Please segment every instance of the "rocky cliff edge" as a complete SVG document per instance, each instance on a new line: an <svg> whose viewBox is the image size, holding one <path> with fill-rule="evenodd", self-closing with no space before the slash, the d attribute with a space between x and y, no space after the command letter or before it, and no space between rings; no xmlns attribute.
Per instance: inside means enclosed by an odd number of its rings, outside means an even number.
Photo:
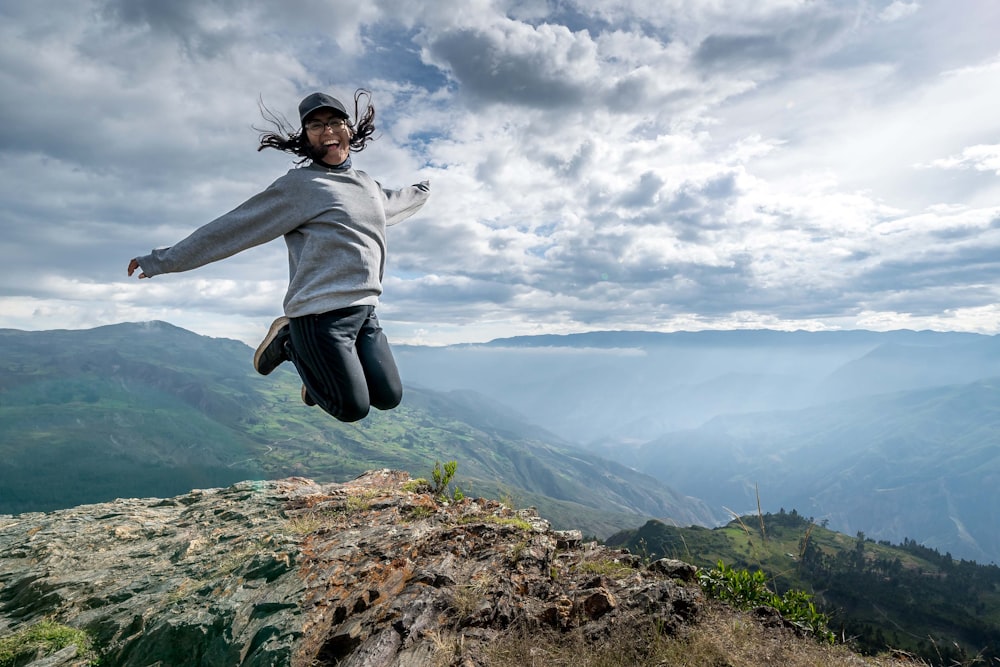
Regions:
<svg viewBox="0 0 1000 667"><path fill-rule="evenodd" d="M682 636L710 607L694 582L695 568L676 561L645 562L633 555L582 541L578 531L555 531L532 510L515 510L493 500L473 499L445 502L402 472L381 469L344 484L319 484L303 478L241 483L225 489L198 490L170 499L127 499L47 513L0 517L0 638L46 618L87 631L101 655L101 666L290 666L339 665L345 667L515 664L518 642L546 633L575 635L583 646L599 646L621 628L637 628L663 636ZM72 647L29 664L50 667L88 664ZM859 661L828 664L875 664Z"/></svg>

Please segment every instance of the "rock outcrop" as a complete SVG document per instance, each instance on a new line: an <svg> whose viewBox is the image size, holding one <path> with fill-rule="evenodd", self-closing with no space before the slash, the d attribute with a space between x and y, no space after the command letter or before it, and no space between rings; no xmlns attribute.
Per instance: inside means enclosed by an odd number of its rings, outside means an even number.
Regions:
<svg viewBox="0 0 1000 667"><path fill-rule="evenodd" d="M532 510L516 510L483 498L442 503L403 472L380 470L343 484L318 484L304 478L242 483L223 489L200 490L170 499L129 499L53 512L0 517L0 638L46 617L88 632L102 655L102 666L366 666L479 665L513 629L581 632L587 641L598 641L613 629L635 621L674 634L697 618L704 604L691 566L669 560L646 565L632 554L582 542L578 531L555 531ZM47 666L86 664L71 648L44 659Z"/></svg>

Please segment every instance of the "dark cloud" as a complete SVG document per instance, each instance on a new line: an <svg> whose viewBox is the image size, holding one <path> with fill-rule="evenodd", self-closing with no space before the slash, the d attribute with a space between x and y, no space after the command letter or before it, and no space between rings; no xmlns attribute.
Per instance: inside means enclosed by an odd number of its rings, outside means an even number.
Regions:
<svg viewBox="0 0 1000 667"><path fill-rule="evenodd" d="M731 173L721 173L703 183L689 182L674 190L673 194L658 207L655 215L669 224L675 231L680 239L692 243L700 244L706 242L706 233L726 228L734 223L728 216L728 207L734 197L738 194L735 176Z"/></svg>
<svg viewBox="0 0 1000 667"><path fill-rule="evenodd" d="M695 54L695 61L698 65L706 68L737 65L741 66L787 60L791 52L773 36L765 35L711 35L701 42Z"/></svg>
<svg viewBox="0 0 1000 667"><path fill-rule="evenodd" d="M588 167L592 166L596 153L596 147L593 141L583 141L572 153L558 152L558 146L547 145L543 140L539 146L528 158L539 163L542 167L563 178L571 180L577 180L583 175Z"/></svg>
<svg viewBox="0 0 1000 667"><path fill-rule="evenodd" d="M617 204L628 209L637 209L651 206L656 203L658 194L665 183L664 179L652 172L646 172L641 175L638 183L630 190L624 193L617 198Z"/></svg>
<svg viewBox="0 0 1000 667"><path fill-rule="evenodd" d="M855 20L850 14L834 10L814 2L794 11L780 11L763 18L740 31L732 30L715 32L701 41L694 55L694 64L700 69L710 71L753 71L759 69L768 70L821 59L836 48L836 44L851 30Z"/></svg>
<svg viewBox="0 0 1000 667"><path fill-rule="evenodd" d="M445 64L460 85L462 94L484 103L497 103L550 110L577 107L588 97L585 82L576 80L571 74L552 63L549 52L543 49L529 49L525 51L513 51L505 41L506 35L469 29L448 31L431 40L429 49L434 58Z"/></svg>
<svg viewBox="0 0 1000 667"><path fill-rule="evenodd" d="M896 289L914 290L938 288L956 288L966 285L1000 285L1000 245L995 240L990 242L980 234L980 241L973 246L929 248L909 258L882 261L858 277L855 282L856 289L875 292Z"/></svg>
<svg viewBox="0 0 1000 667"><path fill-rule="evenodd" d="M194 0L171 0L167 2L156 0L105 0L103 14L109 20L127 26L148 30L152 33L176 40L189 56L212 58L217 56L241 41L242 35L238 27L227 21L204 21L206 10L210 10L224 17L246 7L248 3L243 0L214 0L210 3Z"/></svg>

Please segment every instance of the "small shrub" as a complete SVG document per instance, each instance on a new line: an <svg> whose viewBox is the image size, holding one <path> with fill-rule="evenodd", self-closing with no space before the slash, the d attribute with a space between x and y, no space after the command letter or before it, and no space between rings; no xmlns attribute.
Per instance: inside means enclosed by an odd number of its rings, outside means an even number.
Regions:
<svg viewBox="0 0 1000 667"><path fill-rule="evenodd" d="M457 461L449 461L442 465L440 462L436 462L432 475L433 484L431 486L431 493L437 498L442 501L446 501L450 500L457 502L464 498L464 494L461 489L457 484L449 496L449 489L457 469Z"/></svg>

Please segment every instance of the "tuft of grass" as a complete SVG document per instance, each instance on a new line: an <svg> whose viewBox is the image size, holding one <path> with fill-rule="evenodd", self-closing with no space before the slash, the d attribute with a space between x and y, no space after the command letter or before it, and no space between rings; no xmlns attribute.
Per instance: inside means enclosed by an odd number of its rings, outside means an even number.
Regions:
<svg viewBox="0 0 1000 667"><path fill-rule="evenodd" d="M533 529L531 523L523 519L515 517L500 517L492 515L485 515L483 516L466 516L458 518L456 523L460 524L481 523L489 523L510 526L517 528L523 531L530 531Z"/></svg>
<svg viewBox="0 0 1000 667"><path fill-rule="evenodd" d="M346 511L351 513L367 511L371 505L371 499L373 495L362 494L360 495L351 495L347 497L345 504Z"/></svg>
<svg viewBox="0 0 1000 667"><path fill-rule="evenodd" d="M406 482L402 485L402 490L411 493L428 493L432 491L431 483L425 478L415 478L417 479L412 479Z"/></svg>
<svg viewBox="0 0 1000 667"><path fill-rule="evenodd" d="M228 576L237 570L250 560L255 555L267 549L268 545L264 540L259 539L244 545L230 552L218 562L214 572L219 576Z"/></svg>
<svg viewBox="0 0 1000 667"><path fill-rule="evenodd" d="M510 563L514 564L518 562L523 554L528 545L528 540L522 540L513 546L512 546L508 555Z"/></svg>
<svg viewBox="0 0 1000 667"><path fill-rule="evenodd" d="M175 604L183 600L189 596L193 590L196 584L192 579L184 579L177 587L165 595L164 600L169 605Z"/></svg>
<svg viewBox="0 0 1000 667"><path fill-rule="evenodd" d="M475 575L468 585L457 585L453 587L450 606L457 616L459 623L466 621L476 613L487 598L489 591L495 588L497 584L497 577L494 573L488 572Z"/></svg>
<svg viewBox="0 0 1000 667"><path fill-rule="evenodd" d="M408 509L403 519L405 521L417 521L429 518L434 515L434 511L427 507L423 506L415 506Z"/></svg>
<svg viewBox="0 0 1000 667"><path fill-rule="evenodd" d="M77 655L89 665L97 665L97 655L93 648L93 641L85 631L74 628L47 619L21 630L10 636L0 639L0 667L12 667L25 664L40 652L44 656L50 655L71 645L77 645Z"/></svg>
<svg viewBox="0 0 1000 667"><path fill-rule="evenodd" d="M605 559L583 562L576 567L581 571L592 574L606 576L612 579L619 579L627 577L635 572L635 568L622 562L610 559Z"/></svg>
<svg viewBox="0 0 1000 667"><path fill-rule="evenodd" d="M287 520L285 526L289 532L295 535L307 535L315 532L326 523L316 514L302 514Z"/></svg>

